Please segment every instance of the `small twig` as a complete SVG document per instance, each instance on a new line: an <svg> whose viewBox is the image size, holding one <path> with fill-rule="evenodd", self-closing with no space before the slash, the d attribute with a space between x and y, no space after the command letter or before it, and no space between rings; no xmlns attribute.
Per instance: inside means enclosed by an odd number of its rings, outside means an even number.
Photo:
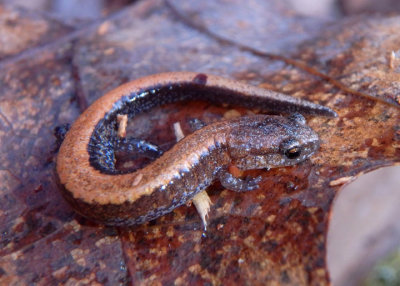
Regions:
<svg viewBox="0 0 400 286"><path fill-rule="evenodd" d="M207 217L211 207L212 202L206 191L207 190L204 190L195 195L192 200L200 217L203 223L204 229L205 232L207 229Z"/></svg>
<svg viewBox="0 0 400 286"><path fill-rule="evenodd" d="M126 136L126 131L128 120L128 116L125 114L122 115L120 114L117 115L118 128L117 135L121 138L125 138Z"/></svg>
<svg viewBox="0 0 400 286"><path fill-rule="evenodd" d="M184 134L182 130L181 126L179 122L175 122L173 125L175 135L176 139L177 143L178 142L184 138Z"/></svg>

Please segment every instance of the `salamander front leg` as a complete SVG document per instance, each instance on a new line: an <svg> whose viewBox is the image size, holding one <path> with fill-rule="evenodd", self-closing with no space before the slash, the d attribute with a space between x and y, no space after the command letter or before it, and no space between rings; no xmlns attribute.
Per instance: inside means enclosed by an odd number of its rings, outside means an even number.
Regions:
<svg viewBox="0 0 400 286"><path fill-rule="evenodd" d="M227 169L223 169L219 172L218 177L222 185L227 189L238 192L250 191L259 188L258 183L261 181L262 177L260 176L254 178L250 177L246 177L245 179L238 178L233 176Z"/></svg>
<svg viewBox="0 0 400 286"><path fill-rule="evenodd" d="M193 118L189 120L189 125L192 132L193 132L202 128L206 126L206 124L201 120L197 118Z"/></svg>

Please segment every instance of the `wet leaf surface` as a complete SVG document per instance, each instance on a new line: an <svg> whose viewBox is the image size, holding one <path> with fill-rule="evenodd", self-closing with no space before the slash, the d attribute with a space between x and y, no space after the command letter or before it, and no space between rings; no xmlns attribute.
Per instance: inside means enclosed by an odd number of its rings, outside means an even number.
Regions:
<svg viewBox="0 0 400 286"><path fill-rule="evenodd" d="M0 78L0 136L1 140L0 197L1 210L0 223L1 239L0 278L1 284L20 283L56 284L60 283L97 282L110 285L118 283L151 284L223 284L278 285L326 285L329 281L325 259L325 240L332 201L340 187L362 173L400 161L400 126L398 102L400 60L390 59L391 51L398 51L399 17L366 17L348 18L334 24L297 16L278 2L253 1L246 7L239 1L233 1L229 7L214 1L189 2L152 0L140 2L111 17L100 24L71 35L64 26L42 17L0 7L0 18L7 19L13 15L17 27L34 19L46 28L33 33L9 29L5 23L0 26L0 40L7 39L1 47ZM252 172L264 176L259 190L240 194L225 190L217 183L208 190L212 203L208 231L203 233L201 221L193 207L180 207L168 215L146 224L130 228L109 228L94 224L76 215L63 199L55 183L54 162L57 149L52 129L61 124L74 121L85 106L121 83L149 74L180 70L188 70L222 75L321 103L335 109L340 116L336 119L309 117L308 123L320 136L322 143L320 151L310 160L294 167ZM243 115L248 111L236 107L218 107L205 103L167 105L137 118L131 131L168 148L174 143L172 123L178 121L185 126L190 118L195 117L211 123L233 108ZM307 69L267 56L261 53L274 53L303 64ZM185 15L202 28L196 29L185 22L180 15ZM309 72L311 68L326 75L325 80ZM327 77L354 91L344 90L337 84L328 83ZM223 42L218 37L237 41L239 45ZM375 97L392 104L387 104L369 98ZM259 49L260 53L253 53L250 49ZM26 24L33 31L34 24Z"/></svg>

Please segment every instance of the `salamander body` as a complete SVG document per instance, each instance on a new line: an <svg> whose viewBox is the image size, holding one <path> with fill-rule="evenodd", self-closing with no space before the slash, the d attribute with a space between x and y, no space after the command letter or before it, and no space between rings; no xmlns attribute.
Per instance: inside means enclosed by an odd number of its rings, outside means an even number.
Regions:
<svg viewBox="0 0 400 286"><path fill-rule="evenodd" d="M120 86L97 100L78 118L66 135L58 154L56 168L63 195L79 213L88 218L108 225L130 225L143 223L168 213L186 202L218 179L225 188L236 191L246 191L256 189L261 178L239 179L228 173L228 167L233 164L243 170L280 167L296 164L311 156L319 147L318 135L306 124L304 117L297 112L308 114L327 116L337 116L334 111L326 107L268 90L248 85L244 83L210 75L187 72L174 72L145 77ZM119 171L115 165L115 151L119 149L138 149L144 152L157 152L157 147L137 138L121 138L117 135L119 115L127 115L130 119L142 112L167 103L197 99L206 100L215 103L224 103L278 112L295 113L288 117L264 115L255 115L217 122L204 127L187 136L149 165L132 173Z"/></svg>

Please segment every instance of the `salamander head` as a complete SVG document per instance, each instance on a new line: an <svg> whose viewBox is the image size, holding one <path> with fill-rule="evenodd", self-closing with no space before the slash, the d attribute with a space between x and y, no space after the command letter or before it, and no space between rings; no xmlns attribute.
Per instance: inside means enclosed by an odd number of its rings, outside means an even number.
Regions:
<svg viewBox="0 0 400 286"><path fill-rule="evenodd" d="M235 125L228 136L228 149L233 163L243 170L252 169L270 168L294 165L310 157L319 147L319 140L318 135L307 125L303 115L296 113L288 117L261 115L241 118L239 124Z"/></svg>

